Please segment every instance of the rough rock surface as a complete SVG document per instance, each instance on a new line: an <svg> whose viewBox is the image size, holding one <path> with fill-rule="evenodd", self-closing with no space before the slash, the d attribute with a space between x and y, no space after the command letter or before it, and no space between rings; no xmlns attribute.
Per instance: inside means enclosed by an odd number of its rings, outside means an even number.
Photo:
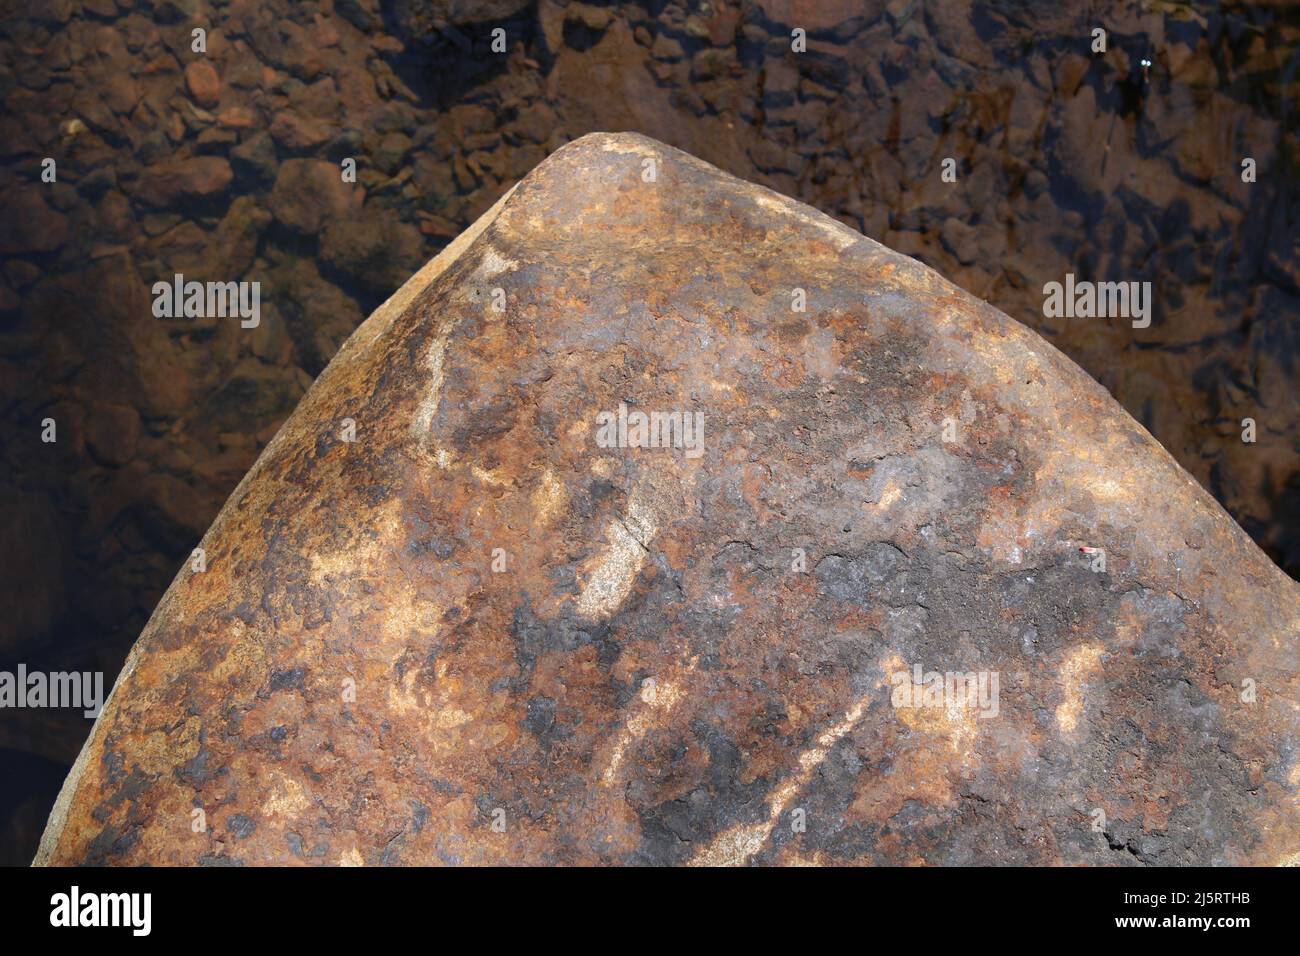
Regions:
<svg viewBox="0 0 1300 956"><path fill-rule="evenodd" d="M207 571L182 570L145 629L51 816L38 863L1118 863L1280 863L1297 854L1298 589L1103 388L1034 333L915 262L802 205L641 136L593 134L556 152L375 313L344 346L237 489L204 539ZM704 414L703 450L597 447L597 415L627 407ZM899 672L997 673L997 714L960 705L895 707ZM806 290L807 311L792 311L794 288Z"/></svg>

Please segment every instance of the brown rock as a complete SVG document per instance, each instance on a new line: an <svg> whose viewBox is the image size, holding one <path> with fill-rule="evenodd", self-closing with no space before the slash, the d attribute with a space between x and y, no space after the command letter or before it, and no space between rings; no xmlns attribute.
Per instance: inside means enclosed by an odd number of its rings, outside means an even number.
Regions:
<svg viewBox="0 0 1300 956"><path fill-rule="evenodd" d="M651 53L656 59L672 61L682 59L685 55L682 46L677 40L665 33L660 33L655 36L651 49Z"/></svg>
<svg viewBox="0 0 1300 956"><path fill-rule="evenodd" d="M305 233L317 233L325 223L342 217L352 205L354 192L359 196L360 190L355 185L343 183L340 166L326 162L309 159L290 159L282 163L268 201L270 210L278 221L289 228Z"/></svg>
<svg viewBox="0 0 1300 956"><path fill-rule="evenodd" d="M223 156L201 156L180 160L171 160L161 164L145 168L135 186L134 196L138 201L155 208L165 208L182 199L197 199L215 196L228 188L234 176L229 163Z"/></svg>
<svg viewBox="0 0 1300 956"><path fill-rule="evenodd" d="M185 68L185 79L188 90L198 104L205 107L215 106L219 102L221 87L220 78L214 66L206 59L192 60Z"/></svg>
<svg viewBox="0 0 1300 956"><path fill-rule="evenodd" d="M874 20L884 13L886 5L885 0L801 0L757 0L757 4L768 18L779 24L802 28L809 32L834 28L858 17Z"/></svg>
<svg viewBox="0 0 1300 956"><path fill-rule="evenodd" d="M257 114L252 110L244 106L234 105L221 110L216 115L217 122L222 126L237 129L251 128L257 121Z"/></svg>
<svg viewBox="0 0 1300 956"><path fill-rule="evenodd" d="M150 242L149 247L163 263L167 276L176 271L201 280L211 279L224 280L231 277L212 273L209 267L213 251L211 234L192 220L183 220L174 228L169 230ZM178 318L174 320L188 328L215 328L218 320L214 315L195 318Z"/></svg>
<svg viewBox="0 0 1300 956"><path fill-rule="evenodd" d="M446 24L463 25L507 20L532 4L534 0L477 0L468 3L463 0L427 0L423 2L400 1L392 5L390 13L395 32L405 39L421 43L430 42L436 35L435 31L445 28Z"/></svg>
<svg viewBox="0 0 1300 956"><path fill-rule="evenodd" d="M83 0L85 10L97 16L111 19L116 17L118 13L115 0Z"/></svg>
<svg viewBox="0 0 1300 956"><path fill-rule="evenodd" d="M121 114L130 113L140 101L141 95L139 85L130 74L122 70L116 70L111 72L102 86L101 91L105 104L116 113Z"/></svg>
<svg viewBox="0 0 1300 956"><path fill-rule="evenodd" d="M68 237L68 218L48 206L41 194L42 185L12 186L0 192L0 255L10 255L52 251L62 246Z"/></svg>
<svg viewBox="0 0 1300 956"><path fill-rule="evenodd" d="M218 277L224 277L227 281L243 275L253 262L261 234L270 223L272 216L257 196L243 194L232 202L225 216L218 226L213 246L215 250L213 274Z"/></svg>
<svg viewBox="0 0 1300 956"><path fill-rule="evenodd" d="M140 420L135 408L117 404L100 402L91 404L87 414L86 431L87 448L95 459L104 464L119 466L127 463L135 456L140 432Z"/></svg>
<svg viewBox="0 0 1300 956"><path fill-rule="evenodd" d="M293 152L301 152L315 149L328 140L334 131L327 123L298 115L287 110L280 110L275 116L270 127L271 136L284 148Z"/></svg>
<svg viewBox="0 0 1300 956"><path fill-rule="evenodd" d="M102 237L119 241L131 238L136 228L129 201L123 193L114 189L106 192L96 207L96 221Z"/></svg>
<svg viewBox="0 0 1300 956"><path fill-rule="evenodd" d="M461 231L457 225L443 217L432 214L421 214L419 230L425 235L437 238L454 239Z"/></svg>
<svg viewBox="0 0 1300 956"><path fill-rule="evenodd" d="M558 151L393 296L348 341L247 476L205 537L208 571L178 576L149 622L52 812L37 863L291 863L291 840L326 848L318 863L1114 863L1117 854L1144 863L1278 864L1300 853L1294 778L1300 591L1093 379L1033 333L926 268L801 205L641 136L594 134ZM634 415L695 416L693 428L641 433ZM180 489L159 484L161 514L191 514ZM207 807L207 833L186 826L193 806Z"/></svg>
<svg viewBox="0 0 1300 956"><path fill-rule="evenodd" d="M417 228L402 222L392 211L372 206L367 206L349 216L326 223L321 245L321 256L324 262L375 291L388 293L398 288L423 259L424 246Z"/></svg>
<svg viewBox="0 0 1300 956"><path fill-rule="evenodd" d="M267 182L274 181L279 171L276 148L268 132L257 132L230 151L231 162L240 175Z"/></svg>

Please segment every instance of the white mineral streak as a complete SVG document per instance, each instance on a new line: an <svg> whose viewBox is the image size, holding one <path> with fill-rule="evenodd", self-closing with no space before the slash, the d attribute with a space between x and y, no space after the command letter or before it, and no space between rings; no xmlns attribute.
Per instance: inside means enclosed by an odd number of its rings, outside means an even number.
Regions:
<svg viewBox="0 0 1300 956"><path fill-rule="evenodd" d="M427 438L431 429L440 404L444 377L444 365L448 338L446 332L432 343L426 355L426 365L429 372L429 380L424 397L419 405L413 427L416 435L422 439Z"/></svg>
<svg viewBox="0 0 1300 956"><path fill-rule="evenodd" d="M650 685L641 694L642 707L630 718L622 729L615 743L609 763L602 776L602 784L607 787L615 784L627 748L643 737L657 722L662 721L685 695L680 682L666 679Z"/></svg>
<svg viewBox="0 0 1300 956"><path fill-rule="evenodd" d="M841 721L821 734L815 745L801 753L798 759L799 769L769 796L768 800L769 814L768 819L759 823L737 826L718 835L713 842L688 863L692 866L731 866L742 865L761 849L790 802L808 783L815 771L826 758L832 747L858 724L867 707L870 698L864 697L854 704Z"/></svg>
<svg viewBox="0 0 1300 956"><path fill-rule="evenodd" d="M659 517L645 485L639 485L630 498L627 514L610 522L605 531L606 545L588 572L577 602L578 612L589 619L602 619L608 617L621 605L631 588L648 554L648 546L659 530Z"/></svg>
<svg viewBox="0 0 1300 956"><path fill-rule="evenodd" d="M517 267L518 263L514 260L503 258L495 248L488 247L477 270L480 277L485 278L492 278L506 271Z"/></svg>

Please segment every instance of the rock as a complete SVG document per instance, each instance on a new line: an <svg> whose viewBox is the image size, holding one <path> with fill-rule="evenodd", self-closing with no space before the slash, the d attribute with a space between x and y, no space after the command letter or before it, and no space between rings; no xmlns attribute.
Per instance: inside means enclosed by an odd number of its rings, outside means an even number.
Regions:
<svg viewBox="0 0 1300 956"><path fill-rule="evenodd" d="M698 81L710 80L727 75L735 66L734 51L711 48L703 49L693 58L691 68L692 79Z"/></svg>
<svg viewBox="0 0 1300 956"><path fill-rule="evenodd" d="M571 3L565 12L565 21L582 24L587 29L598 33L604 31L609 25L613 17L609 9L582 3Z"/></svg>
<svg viewBox="0 0 1300 956"><path fill-rule="evenodd" d="M272 220L271 214L253 195L242 195L234 200L217 228L214 250L212 275L230 281L242 276L249 268L256 254L260 236Z"/></svg>
<svg viewBox="0 0 1300 956"><path fill-rule="evenodd" d="M264 277L263 296L265 301L275 303L279 317L283 320L295 344L298 364L312 376L318 374L334 356L342 344L365 318L353 299L336 286L323 278L312 260L291 258L280 263L269 273L258 271ZM285 414L293 408L291 402L284 406Z"/></svg>
<svg viewBox="0 0 1300 956"><path fill-rule="evenodd" d="M236 104L223 109L215 115L218 124L224 127L234 129L245 129L250 128L256 124L258 117L251 109Z"/></svg>
<svg viewBox="0 0 1300 956"><path fill-rule="evenodd" d="M121 466L132 460L136 453L140 431L140 421L138 413L131 407L113 403L102 402L93 404L88 409L86 425L86 441L88 450L97 461L112 466Z"/></svg>
<svg viewBox="0 0 1300 956"><path fill-rule="evenodd" d="M78 192L82 195L92 200L98 199L104 192L117 184L116 176L117 172L116 168L112 166L102 166L90 169L76 184Z"/></svg>
<svg viewBox="0 0 1300 956"><path fill-rule="evenodd" d="M135 186L134 199L154 208L166 208L181 200L193 200L213 197L225 191L234 177L230 164L223 156L200 156L179 160L173 160L145 168Z"/></svg>
<svg viewBox="0 0 1300 956"><path fill-rule="evenodd" d="M51 814L38 864L288 863L295 843L322 848L318 863L744 863L1273 864L1300 850L1293 767L1300 591L1097 383L1034 333L925 268L808 208L641 136L593 134L559 150L374 313L341 350L237 489L205 538L207 572L177 576L143 633ZM631 413L704 416L652 448L610 425ZM159 487L162 515L189 515L181 488ZM191 807L207 808L208 833L186 826ZM792 310L792 287L806 291L806 312ZM645 158L656 160L657 182L641 178Z"/></svg>
<svg viewBox="0 0 1300 956"><path fill-rule="evenodd" d="M559 123L554 111L544 101L538 101L521 110L513 128L520 136L537 143L545 143L556 133Z"/></svg>
<svg viewBox="0 0 1300 956"><path fill-rule="evenodd" d="M778 24L802 28L811 33L840 27L853 19L861 17L869 22L878 19L884 12L886 5L885 0L829 0L756 0L756 4L770 20Z"/></svg>
<svg viewBox="0 0 1300 956"><path fill-rule="evenodd" d="M443 217L433 214L424 213L421 217L419 230L425 235L443 239L454 239L460 231L453 222Z"/></svg>
<svg viewBox="0 0 1300 956"><path fill-rule="evenodd" d="M230 146L238 142L238 135L234 130L212 126L203 130L198 136L196 141L199 151L204 153L223 152Z"/></svg>
<svg viewBox="0 0 1300 956"><path fill-rule="evenodd" d="M42 187L37 185L16 185L5 189L0 195L0 256L39 252L50 252L62 246L68 238L69 223L66 216L48 206L41 194Z"/></svg>
<svg viewBox="0 0 1300 956"><path fill-rule="evenodd" d="M342 17L360 30L366 32L371 31L379 20L378 0L336 0L334 5L335 9Z"/></svg>
<svg viewBox="0 0 1300 956"><path fill-rule="evenodd" d="M37 19L59 23L66 23L75 12L76 6L74 0L52 0L48 3L31 7L31 15Z"/></svg>
<svg viewBox="0 0 1300 956"><path fill-rule="evenodd" d="M312 82L325 71L327 58L310 30L292 21L281 21L280 28L284 43L279 56L275 58L274 62L285 69L295 78L304 82Z"/></svg>
<svg viewBox="0 0 1300 956"><path fill-rule="evenodd" d="M200 407L204 427L213 435L223 432L238 432L247 435L249 422L263 421L273 416L287 414L301 396L301 392L292 379L288 379L277 369L265 366L250 357L240 363L218 390L204 400Z"/></svg>
<svg viewBox="0 0 1300 956"><path fill-rule="evenodd" d="M395 0L382 5L385 9L385 19L390 31L408 42L430 43L448 26L461 26L506 20L517 15L536 0L477 0L468 3L463 0Z"/></svg>
<svg viewBox="0 0 1300 956"><path fill-rule="evenodd" d="M339 165L311 159L290 159L282 163L269 199L269 208L277 220L290 229L309 234L317 233L326 222L337 220L349 209L356 185L343 183Z"/></svg>
<svg viewBox="0 0 1300 956"><path fill-rule="evenodd" d="M1081 193L1091 196L1102 192L1112 183L1119 164L1110 156L1111 152L1127 151L1129 128L1127 123L1117 121L1113 115L1099 110L1094 89L1089 86L1081 86L1075 96L1056 108L1061 114L1060 121L1062 149L1053 156L1061 180L1072 181ZM1104 173L1108 167L1111 174L1109 178Z"/></svg>
<svg viewBox="0 0 1300 956"><path fill-rule="evenodd" d="M320 251L324 262L372 290L386 295L397 289L418 265L423 255L423 243L418 229L404 223L391 211L367 205L361 212L326 224Z"/></svg>
<svg viewBox="0 0 1300 956"><path fill-rule="evenodd" d="M445 162L440 162L427 155L416 157L413 166L413 179L423 195L429 200L440 203L455 193L456 187L452 171ZM461 230L457 227L453 235Z"/></svg>
<svg viewBox="0 0 1300 956"><path fill-rule="evenodd" d="M144 494L140 517L144 534L157 545L175 551L196 540L201 533L199 517L207 511L196 489L185 481L170 474L152 473L142 477Z"/></svg>
<svg viewBox="0 0 1300 956"><path fill-rule="evenodd" d="M390 132L382 137L376 145L373 156L374 164L381 170L390 176L398 173L402 168L405 160L411 149L411 139L400 132Z"/></svg>
<svg viewBox="0 0 1300 956"><path fill-rule="evenodd" d="M944 246L962 263L968 264L976 261L982 239L980 232L976 227L954 217L948 217L941 226L941 235Z"/></svg>
<svg viewBox="0 0 1300 956"><path fill-rule="evenodd" d="M230 159L234 169L239 175L253 180L269 182L275 179L278 171L278 159L274 143L269 133L259 132L230 150Z"/></svg>
<svg viewBox="0 0 1300 956"><path fill-rule="evenodd" d="M109 74L101 89L104 102L115 114L129 114L140 101L141 93L139 85L127 72L115 71Z"/></svg>
<svg viewBox="0 0 1300 956"><path fill-rule="evenodd" d="M198 59L190 62L185 69L185 83L191 95L200 106L207 107L216 106L220 98L221 85L219 76L214 66L207 59Z"/></svg>
<svg viewBox="0 0 1300 956"><path fill-rule="evenodd" d="M270 134L280 146L291 152L305 152L313 150L330 139L334 132L333 128L326 123L297 115L287 110L281 110L275 115L270 127Z"/></svg>
<svg viewBox="0 0 1300 956"><path fill-rule="evenodd" d="M449 127L458 138L468 138L475 134L488 132L496 129L496 118L491 111L481 106L470 104L458 104L447 111Z"/></svg>
<svg viewBox="0 0 1300 956"><path fill-rule="evenodd" d="M114 241L127 241L135 234L136 228L129 201L124 194L116 190L111 190L104 194L96 209L96 222L101 236Z"/></svg>

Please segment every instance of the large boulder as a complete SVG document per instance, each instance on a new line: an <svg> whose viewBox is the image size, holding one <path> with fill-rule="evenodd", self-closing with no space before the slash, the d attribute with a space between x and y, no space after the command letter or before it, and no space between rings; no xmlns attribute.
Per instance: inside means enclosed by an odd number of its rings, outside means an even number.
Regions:
<svg viewBox="0 0 1300 956"><path fill-rule="evenodd" d="M593 134L556 152L371 316L347 342L237 489L203 540L206 570L184 566L137 643L50 817L37 863L778 863L1275 864L1300 852L1297 675L1300 591L1100 385L1032 332L928 270L808 208L641 136ZM693 427L642 435L637 414Z"/></svg>

